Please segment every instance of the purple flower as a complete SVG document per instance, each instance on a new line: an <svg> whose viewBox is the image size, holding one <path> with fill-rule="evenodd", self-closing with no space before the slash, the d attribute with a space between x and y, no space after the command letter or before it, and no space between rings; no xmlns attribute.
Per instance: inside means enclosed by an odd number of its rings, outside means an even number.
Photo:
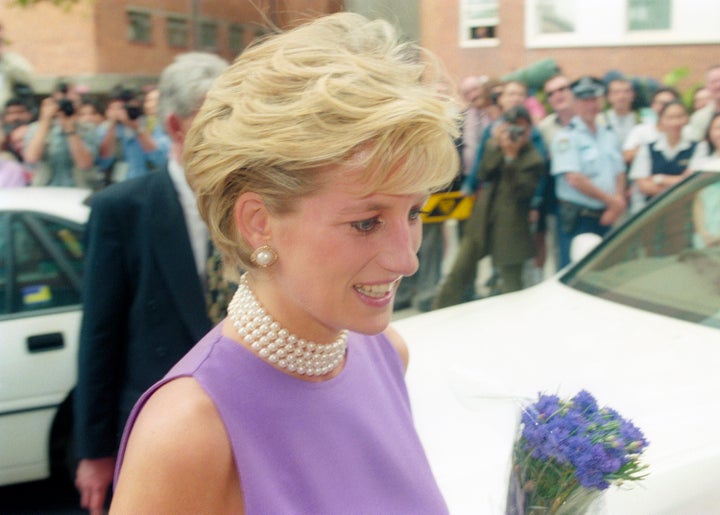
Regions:
<svg viewBox="0 0 720 515"><path fill-rule="evenodd" d="M585 390L582 390L572 398L572 403L574 407L587 416L590 416L594 414L598 411L598 407L597 403L595 399L590 393Z"/></svg>
<svg viewBox="0 0 720 515"><path fill-rule="evenodd" d="M592 447L592 444L586 436L582 435L576 435L567 439L565 443L565 454L568 461L576 467L582 465L586 456L589 454Z"/></svg>
<svg viewBox="0 0 720 515"><path fill-rule="evenodd" d="M563 400L555 395L539 395L538 400L522 412L522 431L513 455L519 472L523 473L519 483L534 485L526 493L526 505L551 506L554 499L563 498L574 488L605 490L612 482L642 479L645 466L639 462L639 456L648 444L643 434L637 427L614 410L606 407L599 408L596 400L589 392L582 390L569 400Z"/></svg>
<svg viewBox="0 0 720 515"><path fill-rule="evenodd" d="M625 443L626 450L638 453L643 451L647 445L647 442L642 432L633 424L629 421L624 421L620 428L620 434Z"/></svg>

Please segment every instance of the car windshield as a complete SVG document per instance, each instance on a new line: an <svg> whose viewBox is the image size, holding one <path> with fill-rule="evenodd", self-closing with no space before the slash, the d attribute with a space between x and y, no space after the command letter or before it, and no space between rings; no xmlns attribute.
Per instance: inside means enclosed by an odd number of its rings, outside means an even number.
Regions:
<svg viewBox="0 0 720 515"><path fill-rule="evenodd" d="M699 324L720 328L720 173L698 173L654 202L624 225L561 279L567 285L606 299Z"/></svg>

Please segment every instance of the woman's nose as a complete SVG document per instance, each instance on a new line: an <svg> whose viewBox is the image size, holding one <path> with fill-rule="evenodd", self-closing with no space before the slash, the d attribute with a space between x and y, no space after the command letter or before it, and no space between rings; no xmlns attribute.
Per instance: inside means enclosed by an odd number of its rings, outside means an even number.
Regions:
<svg viewBox="0 0 720 515"><path fill-rule="evenodd" d="M413 223L404 222L406 223L397 224L397 228L389 236L389 240L383 253L383 266L390 271L405 276L413 275L418 269L419 263L417 254L422 240L422 230L421 223L418 221Z"/></svg>

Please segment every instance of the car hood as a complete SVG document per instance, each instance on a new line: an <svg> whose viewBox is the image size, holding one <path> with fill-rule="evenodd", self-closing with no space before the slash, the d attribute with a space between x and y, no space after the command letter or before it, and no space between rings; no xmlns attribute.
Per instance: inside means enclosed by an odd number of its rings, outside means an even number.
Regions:
<svg viewBox="0 0 720 515"><path fill-rule="evenodd" d="M630 490L611 488L604 499L609 513L670 513L702 506L720 501L714 479L720 472L720 445L713 430L720 423L718 366L720 362L720 331L613 303L572 289L552 279L530 289L404 319L392 324L408 342L410 357L407 380L417 428L451 513L504 513L512 444L516 435L520 406L536 397L539 392L571 396L583 388L595 395L600 405L608 405L634 421L650 442L644 461L650 465L650 476Z"/></svg>

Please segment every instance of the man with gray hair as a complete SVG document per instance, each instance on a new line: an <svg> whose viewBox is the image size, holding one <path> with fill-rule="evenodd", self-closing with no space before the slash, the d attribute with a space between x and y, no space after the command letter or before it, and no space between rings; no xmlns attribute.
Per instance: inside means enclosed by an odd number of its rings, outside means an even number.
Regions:
<svg viewBox="0 0 720 515"><path fill-rule="evenodd" d="M715 114L720 111L720 63L709 67L706 74L706 86L710 93L711 99L704 107L693 113L687 125L684 130L687 137L695 141L702 141L705 137L711 121Z"/></svg>
<svg viewBox="0 0 720 515"><path fill-rule="evenodd" d="M133 405L142 393L165 374L223 315L209 297L207 269L209 241L208 232L198 212L195 199L186 181L181 159L184 138L210 86L229 64L214 54L190 53L178 56L162 73L159 83L160 98L159 111L171 141L167 169L116 184L95 195L86 234L86 265L83 290L83 316L79 346L78 379L74 397L75 447L79 461L76 476L81 506L94 514L103 512L114 471L116 454L122 429Z"/></svg>

